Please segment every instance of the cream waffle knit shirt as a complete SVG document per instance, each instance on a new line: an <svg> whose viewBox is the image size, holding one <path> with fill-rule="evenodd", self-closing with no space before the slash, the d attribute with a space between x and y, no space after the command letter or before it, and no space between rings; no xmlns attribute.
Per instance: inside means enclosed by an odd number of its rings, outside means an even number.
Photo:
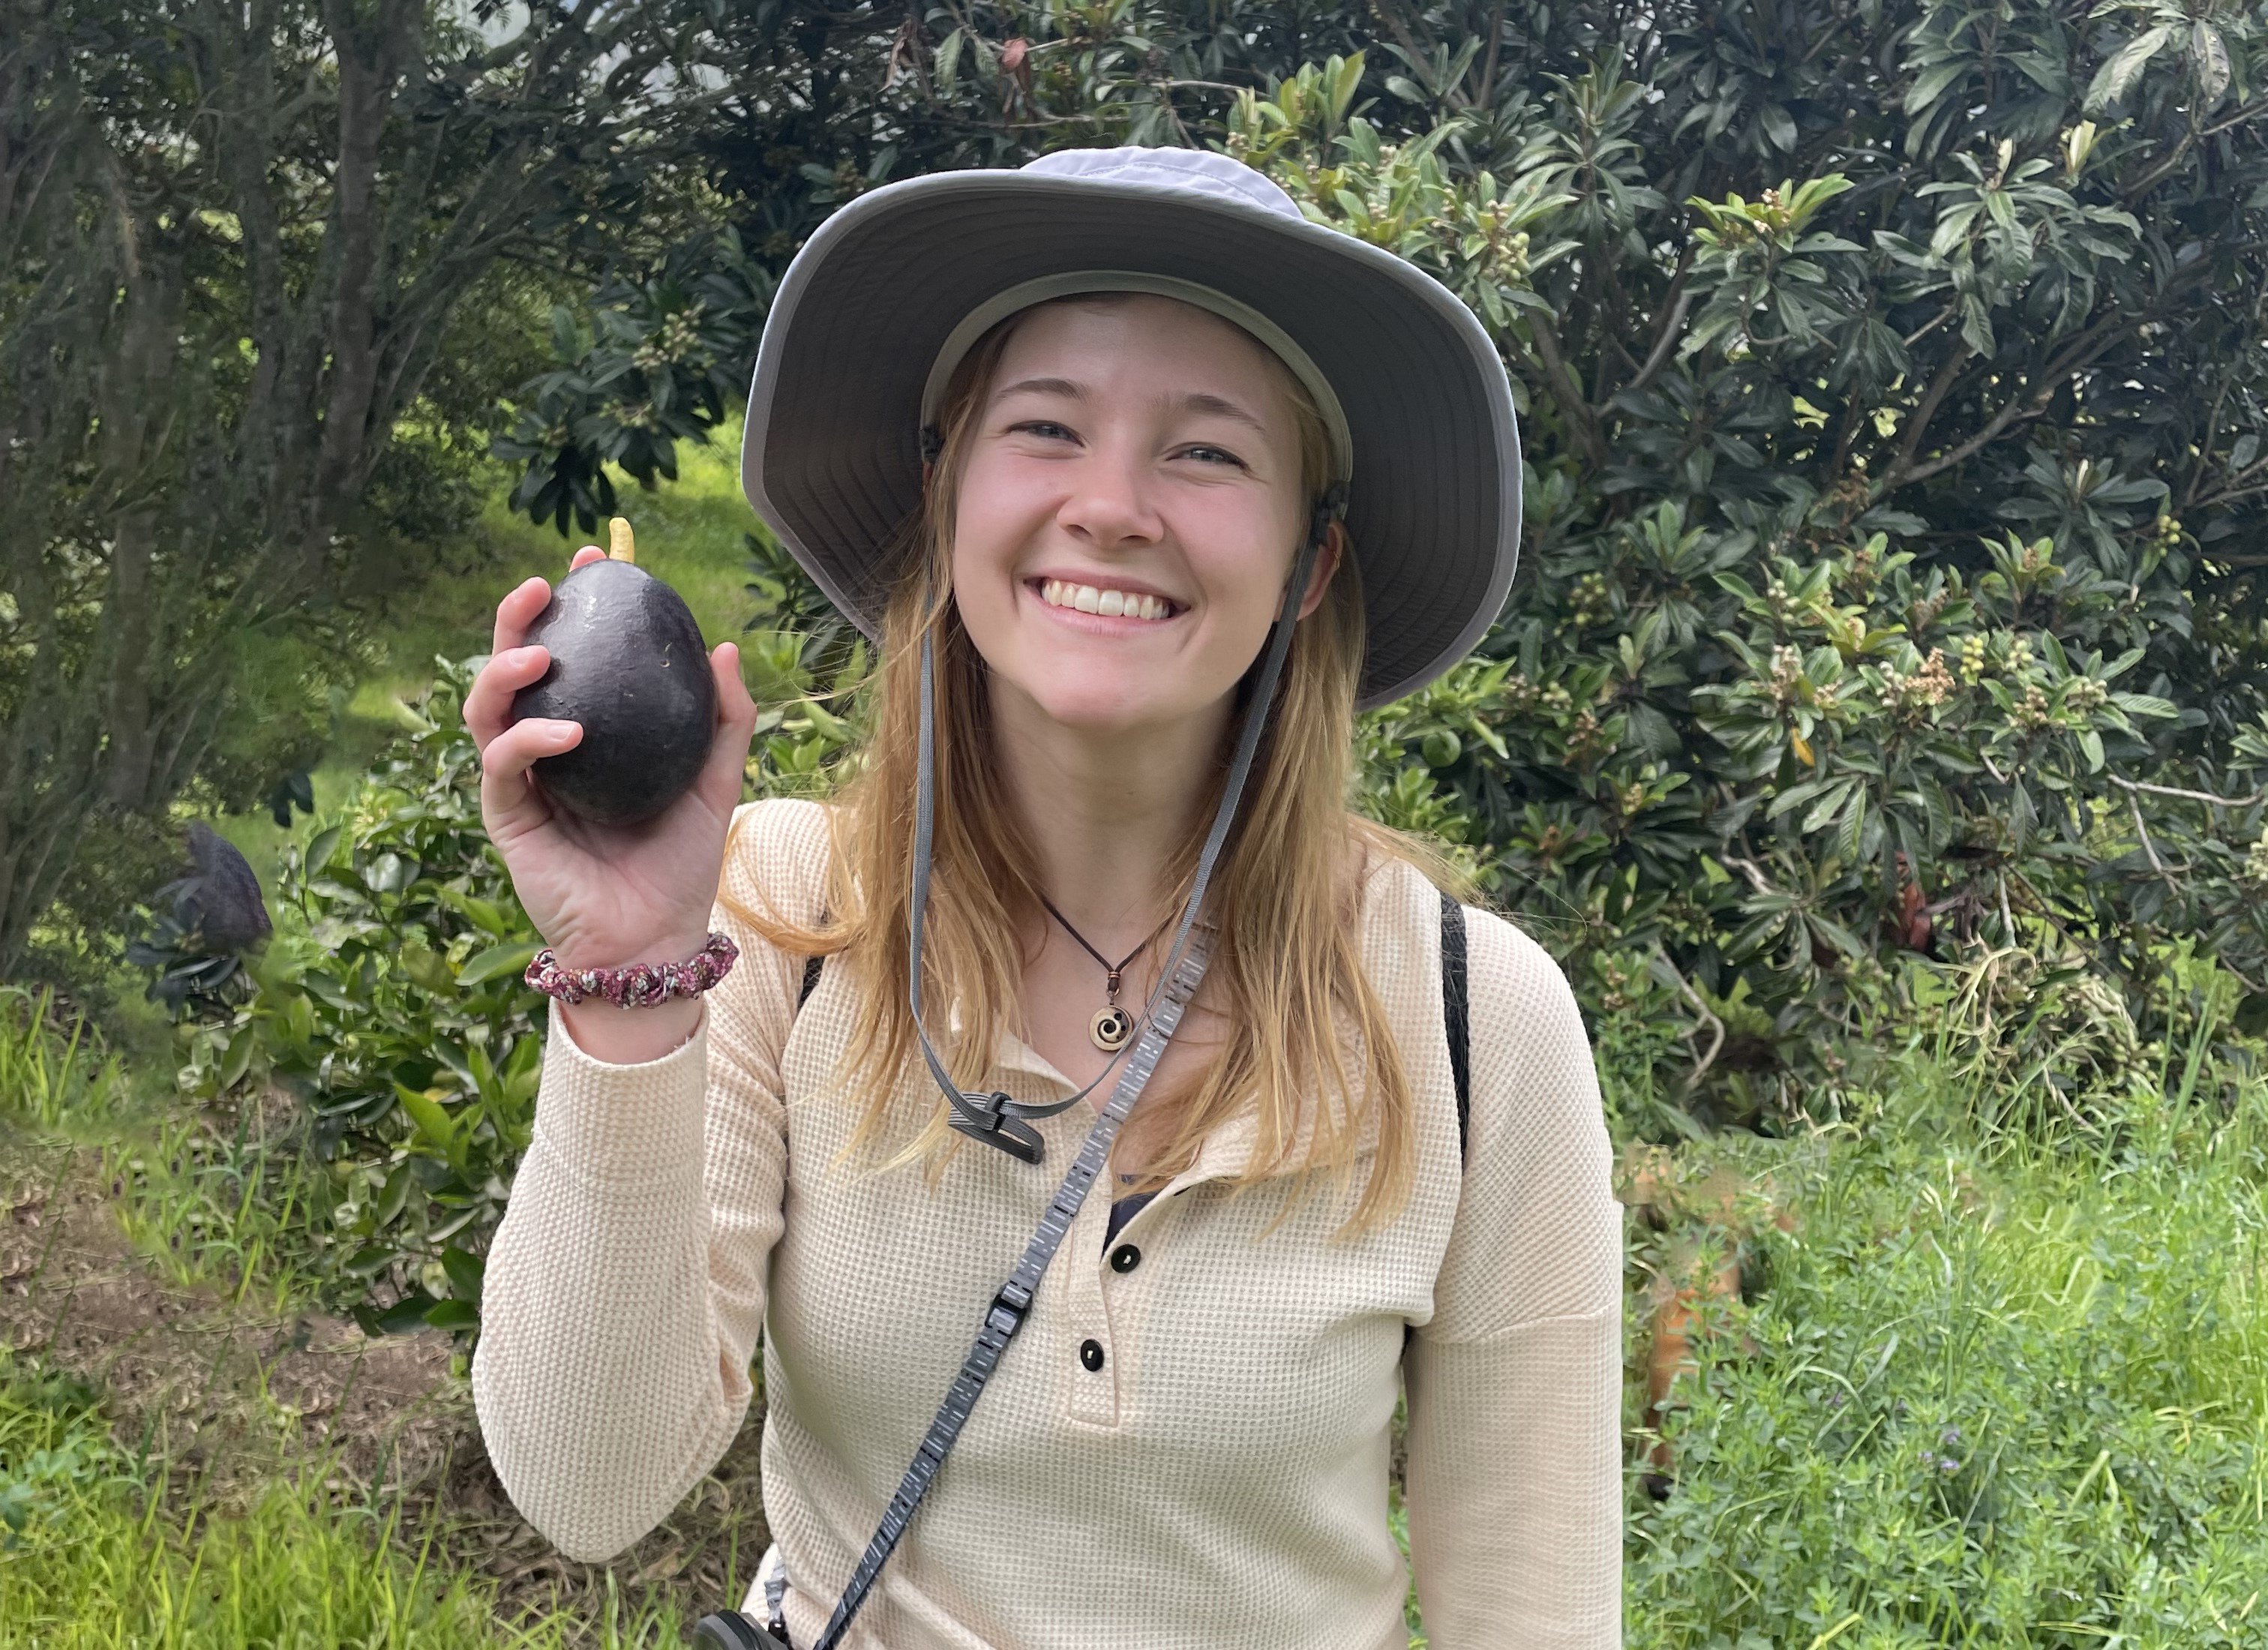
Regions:
<svg viewBox="0 0 2268 1650"><path fill-rule="evenodd" d="M1403 1650L1405 1570L1388 1526L1389 1425L1406 1381L1410 1552L1432 1650L1598 1650L1620 1643L1620 1223L1593 1062L1576 1005L1551 959L1509 923L1469 911L1470 1120L1462 1169L1440 991L1438 896L1415 871L1391 865L1373 876L1363 905L1364 954L1419 1097L1417 1185L1401 1216L1351 1241L1330 1237L1348 1208L1327 1186L1285 1212L1286 1182L1227 1192L1252 1136L1232 1123L1119 1236L1140 1258L1123 1271L1105 1255L1106 1195L1088 1198L996 1374L849 1639L860 1650ZM714 922L743 948L688 1043L652 1062L611 1065L581 1052L554 1010L532 1140L489 1259L473 1388L490 1456L518 1508L569 1556L606 1559L657 1524L718 1460L745 1419L760 1340L768 1404L761 1453L765 1510L790 1580L785 1617L798 1646L814 1640L979 1325L1093 1119L1086 1105L1042 1123L1042 1166L965 1142L932 1190L919 1171L839 1160L858 1107L829 1081L854 1013L847 970L830 967L799 1014L800 968L718 907ZM752 803L724 880L744 901L763 884L784 915L816 917L828 848L819 804ZM1062 1097L1075 1086L1027 1045L1011 1038L988 1082L1027 1102ZM917 1061L899 1097L917 1117L934 1102Z"/></svg>

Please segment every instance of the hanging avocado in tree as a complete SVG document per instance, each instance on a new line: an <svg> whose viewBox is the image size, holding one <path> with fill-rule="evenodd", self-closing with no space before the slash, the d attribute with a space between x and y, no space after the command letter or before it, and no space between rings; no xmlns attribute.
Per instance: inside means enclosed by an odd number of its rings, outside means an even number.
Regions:
<svg viewBox="0 0 2268 1650"><path fill-rule="evenodd" d="M571 749L535 760L532 770L549 798L570 812L593 823L631 823L659 813L691 786L711 748L717 711L715 682L699 627L683 600L669 586L636 565L631 526L620 517L611 519L609 556L570 571L526 634L526 641L549 650L546 674L514 696L513 720L533 717L578 721L584 735Z"/></svg>

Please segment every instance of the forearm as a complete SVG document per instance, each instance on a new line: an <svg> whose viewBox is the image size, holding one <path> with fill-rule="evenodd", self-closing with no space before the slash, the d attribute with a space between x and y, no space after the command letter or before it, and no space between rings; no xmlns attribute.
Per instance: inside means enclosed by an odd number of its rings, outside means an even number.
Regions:
<svg viewBox="0 0 2268 1650"><path fill-rule="evenodd" d="M549 1052L536 1131L488 1260L473 1387L485 1441L500 1478L520 1512L570 1557L609 1558L653 1527L721 1454L744 1416L749 1395L746 1373L724 1354L711 1299L709 1212L703 1182L704 1043L698 1038L657 1062L608 1069L565 1049Z"/></svg>

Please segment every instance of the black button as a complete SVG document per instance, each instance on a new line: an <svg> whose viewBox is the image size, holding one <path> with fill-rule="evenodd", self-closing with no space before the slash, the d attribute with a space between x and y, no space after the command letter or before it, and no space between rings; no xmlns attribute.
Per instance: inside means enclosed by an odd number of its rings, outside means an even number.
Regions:
<svg viewBox="0 0 2268 1650"><path fill-rule="evenodd" d="M1138 1247L1130 1244L1124 1244L1118 1247L1110 1256L1109 1263L1114 1271L1122 1274L1130 1272L1140 1263L1141 1254Z"/></svg>
<svg viewBox="0 0 2268 1650"><path fill-rule="evenodd" d="M1079 1351L1080 1362L1088 1372L1101 1372L1105 1363L1104 1349L1099 1341L1090 1338L1083 1342Z"/></svg>

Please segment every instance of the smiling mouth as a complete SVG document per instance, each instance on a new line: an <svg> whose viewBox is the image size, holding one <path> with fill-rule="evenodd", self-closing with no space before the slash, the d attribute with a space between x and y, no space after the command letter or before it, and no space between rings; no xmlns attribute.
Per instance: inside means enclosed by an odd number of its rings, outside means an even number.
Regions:
<svg viewBox="0 0 2268 1650"><path fill-rule="evenodd" d="M1181 610L1174 603L1156 595L1049 578L1039 581L1035 588L1042 600L1049 606L1102 616L1124 617L1153 622L1170 618Z"/></svg>

